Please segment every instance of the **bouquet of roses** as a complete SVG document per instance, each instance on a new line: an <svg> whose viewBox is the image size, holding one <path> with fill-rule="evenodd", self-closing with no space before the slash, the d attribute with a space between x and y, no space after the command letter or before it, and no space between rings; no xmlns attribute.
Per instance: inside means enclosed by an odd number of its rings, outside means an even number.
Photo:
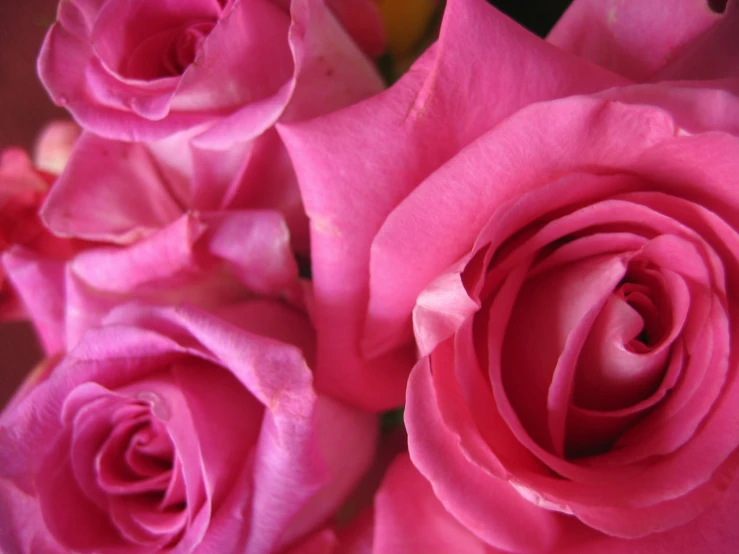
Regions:
<svg viewBox="0 0 739 554"><path fill-rule="evenodd" d="M0 160L0 318L30 320L46 354L0 415L0 552L7 553L481 554L713 553L739 552L736 504L739 500L739 0L575 0L543 41L482 0L61 0L38 57L38 73L49 94L76 122L51 122L31 153L8 147ZM387 88L377 67L397 81Z"/></svg>

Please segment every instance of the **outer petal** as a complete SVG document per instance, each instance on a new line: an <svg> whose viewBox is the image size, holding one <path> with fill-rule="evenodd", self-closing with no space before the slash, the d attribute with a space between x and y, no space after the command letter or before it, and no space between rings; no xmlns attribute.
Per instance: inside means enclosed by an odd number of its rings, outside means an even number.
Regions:
<svg viewBox="0 0 739 554"><path fill-rule="evenodd" d="M37 514L37 507L35 499L14 487L8 482L0 479L0 519L4 522L0 529L0 544L15 554L32 554L36 552L46 552L50 553L63 552L64 550L51 535ZM22 529L22 533L17 532Z"/></svg>
<svg viewBox="0 0 739 554"><path fill-rule="evenodd" d="M739 543L739 530L735 524L735 512L734 508L739 500L739 480L735 480L731 487L714 506L689 523L668 531L633 540L617 539L582 528L572 533L565 544L554 550L552 554L588 554L594 552L605 554L687 554L691 553L720 554L734 551Z"/></svg>
<svg viewBox="0 0 739 554"><path fill-rule="evenodd" d="M519 494L509 482L491 474L490 470L471 460L460 448L460 430L451 427L446 421L451 415L441 413L439 404L444 403L452 406L447 410L464 411L461 397L450 397L454 392L433 383L437 372L449 372L450 368L436 368L433 375L428 358L424 358L415 367L409 381L406 420L409 436L409 451L414 464L433 485L436 494L448 510L466 527L487 543L507 551L536 553L545 551L555 543L561 523L553 512L542 509ZM468 427L475 426L468 415L464 424Z"/></svg>
<svg viewBox="0 0 739 554"><path fill-rule="evenodd" d="M379 427L377 417L373 414L352 409L326 396L319 396L317 400L316 413L316 423L323 457L331 474L331 481L304 506L297 518L293 521L281 540L283 544L288 543L292 538L303 534L336 513L351 491L356 487L360 477L366 473L374 456Z"/></svg>
<svg viewBox="0 0 739 554"><path fill-rule="evenodd" d="M656 106L667 110L675 120L679 127L691 133L714 131L724 131L739 136L739 78L708 81L684 81L642 84L610 89L600 93L599 97L632 104L646 104Z"/></svg>
<svg viewBox="0 0 739 554"><path fill-rule="evenodd" d="M2 259L3 266L16 292L23 302L26 312L34 325L47 354L65 351L66 333L64 321L65 303L65 263L57 260L45 260L32 251L19 247L15 247L5 254Z"/></svg>
<svg viewBox="0 0 739 554"><path fill-rule="evenodd" d="M193 214L183 216L167 227L132 245L124 247L101 247L88 249L70 261L66 279L65 318L67 345L72 347L87 328L95 325L111 308L134 298L158 303L176 304L183 301L207 308L223 305L248 296L249 291L275 295L289 288L297 279L297 267L290 251L289 234L282 218L276 212L255 210L207 213L197 217Z"/></svg>
<svg viewBox="0 0 739 554"><path fill-rule="evenodd" d="M296 76L295 89L283 119L285 121L306 119L341 108L373 95L384 89L384 83L371 61L360 51L344 29L338 23L322 0L292 0L291 11L293 18L293 25L290 32L291 45L296 62ZM359 7L368 5L366 0L348 0ZM377 14L374 19L370 16L366 24L376 24Z"/></svg>
<svg viewBox="0 0 739 554"><path fill-rule="evenodd" d="M204 147L223 148L235 141L253 139L282 117L287 121L303 120L341 108L379 92L384 86L380 77L372 63L359 49L340 26L322 0L293 0L291 4L292 24L290 30L290 44L295 64L294 77L274 95L268 99L245 106L214 126L197 138L197 144Z"/></svg>
<svg viewBox="0 0 739 554"><path fill-rule="evenodd" d="M375 524L373 553L381 554L405 554L413 552L433 554L451 553L460 554L493 554L500 551L487 546L448 513L436 497L430 483L415 468L407 454L399 455L389 469L375 498Z"/></svg>
<svg viewBox="0 0 739 554"><path fill-rule="evenodd" d="M684 52L668 61L666 65L654 76L659 79L702 79L739 78L739 61L736 55L732 55L739 47L739 38L735 32L739 21L739 3L735 0L729 0L721 20L696 39Z"/></svg>
<svg viewBox="0 0 739 554"><path fill-rule="evenodd" d="M356 350L362 314L367 301L369 246L388 213L425 177L463 147L511 113L529 103L579 92L592 92L621 82L617 77L549 47L480 0L450 0L438 43L389 91L352 108L303 125L283 127L281 131L295 163L306 208L312 220L313 264L319 331L319 380L324 367L340 365L347 378L323 384L366 405L385 407L399 403L404 376L396 377L406 361L377 360L377 367L364 376ZM511 94L510 83L520 82L521 68L532 68L526 88ZM496 95L496 103L480 103L501 87L507 87L504 94ZM505 51L505 55L490 57L490 53ZM542 65L552 70L539 72ZM368 386L373 381L386 384Z"/></svg>
<svg viewBox="0 0 739 554"><path fill-rule="evenodd" d="M176 219L182 212L176 192L168 190L152 156L143 145L106 140L85 132L78 141L63 175L58 179L48 196L42 210L42 216L47 225L58 235L121 243L127 243L144 236Z"/></svg>
<svg viewBox="0 0 739 554"><path fill-rule="evenodd" d="M649 79L654 73L692 47L695 40L719 22L721 16L711 11L706 0L669 0L658 2L645 2L638 0L576 0L559 21L548 37L548 41L572 53L632 79L641 81ZM730 58L725 53L726 44L713 52L716 58Z"/></svg>

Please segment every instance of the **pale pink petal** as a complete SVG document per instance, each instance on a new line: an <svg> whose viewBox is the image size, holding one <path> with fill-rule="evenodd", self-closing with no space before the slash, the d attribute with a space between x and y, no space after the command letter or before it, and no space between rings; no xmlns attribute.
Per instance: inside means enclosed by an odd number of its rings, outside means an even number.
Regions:
<svg viewBox="0 0 739 554"><path fill-rule="evenodd" d="M645 3L638 0L576 0L565 13L548 36L548 41L570 52L632 79L643 81L650 77L672 59L693 47L693 42L721 19L720 15L711 11L706 0L670 0L657 3ZM717 56L724 57L723 52L716 52Z"/></svg>
<svg viewBox="0 0 739 554"><path fill-rule="evenodd" d="M60 120L51 122L44 127L36 140L33 155L34 165L39 169L54 174L60 174L66 165L72 149L81 132L81 128L73 122Z"/></svg>
<svg viewBox="0 0 739 554"><path fill-rule="evenodd" d="M635 85L610 89L598 94L598 96L622 102L653 105L669 110L679 127L691 133L710 131L725 131L739 136L739 78L708 81L673 81L664 83Z"/></svg>

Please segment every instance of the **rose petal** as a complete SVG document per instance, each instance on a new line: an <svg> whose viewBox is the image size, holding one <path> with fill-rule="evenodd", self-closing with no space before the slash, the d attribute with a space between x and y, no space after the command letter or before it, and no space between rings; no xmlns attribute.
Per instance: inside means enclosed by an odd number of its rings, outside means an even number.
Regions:
<svg viewBox="0 0 739 554"><path fill-rule="evenodd" d="M417 364L410 378L406 411L406 424L409 434L409 451L414 464L424 476L432 482L436 495L456 519L486 542L503 550L526 552L540 552L554 542L558 526L554 515L523 498L508 482L494 477L484 468L470 461L458 448L458 431L449 427L440 414L437 405L442 389L435 387L428 360L424 359ZM433 372L447 372L450 368L440 367ZM464 474L464 480L449 477Z"/></svg>
<svg viewBox="0 0 739 554"><path fill-rule="evenodd" d="M150 153L142 145L117 142L104 140L84 132L78 141L64 173L56 182L43 207L41 213L47 225L58 235L128 244L173 221L182 213L177 194L169 190L160 175Z"/></svg>
<svg viewBox="0 0 739 554"><path fill-rule="evenodd" d="M704 1L686 2L678 0L648 6L638 1L613 1L576 0L559 20L547 38L548 41L574 54L635 80L646 80L664 66L665 62L692 48L697 38L721 19L720 15L713 13Z"/></svg>
<svg viewBox="0 0 739 554"><path fill-rule="evenodd" d="M395 460L387 472L380 489L375 498L375 527L373 551L389 554L404 554L412 552L455 552L469 554L491 554L498 551L490 548L471 533L448 513L436 497L430 483L416 470L407 454L401 454Z"/></svg>

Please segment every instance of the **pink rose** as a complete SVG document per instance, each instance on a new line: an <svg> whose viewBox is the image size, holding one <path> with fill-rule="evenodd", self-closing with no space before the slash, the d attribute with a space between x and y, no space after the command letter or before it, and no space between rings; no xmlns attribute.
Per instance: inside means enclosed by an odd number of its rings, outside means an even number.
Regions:
<svg viewBox="0 0 739 554"><path fill-rule="evenodd" d="M417 347L421 356L408 382L406 415L411 458L445 508L483 542L503 552L667 552L680 543L689 551L729 552L739 545L725 512L714 516L720 527L689 525L732 485L739 463L739 374L735 343L739 273L739 92L735 62L713 62L725 54L720 37L739 17L736 2L692 43L689 32L659 82L637 84L537 39L479 0L449 1L439 40L397 85L377 97L321 119L280 129L295 163L311 222L320 383L340 395L376 408L402 395L409 350ZM672 12L662 23L651 21L652 40L659 45L674 29ZM691 73L697 53L706 57L697 81ZM330 378L331 365L346 368L345 380Z"/></svg>
<svg viewBox="0 0 739 554"><path fill-rule="evenodd" d="M292 295L299 277L293 252L308 253L307 223L290 161L275 130L269 130L253 141L236 143L226 150L196 147L189 134L179 134L157 142L145 144L107 140L86 132L82 134L64 170L42 208L42 219L55 234L96 243L66 264L54 264L26 249L17 248L5 255L5 266L50 353L71 348L88 328L96 326L109 309L133 299L172 305L184 300L207 309L246 298L251 294Z"/></svg>
<svg viewBox="0 0 739 554"><path fill-rule="evenodd" d="M311 358L312 332L306 318L281 304L258 301L231 308L226 321L188 307L157 309L131 304L111 314L102 327L94 330L41 382L0 416L0 546L4 552L222 552L273 553L310 532L334 512L371 462L377 419L315 393L306 360Z"/></svg>
<svg viewBox="0 0 739 554"><path fill-rule="evenodd" d="M69 109L82 126L106 137L125 140L152 140L206 124L214 126L201 141L228 144L235 136L253 139L280 119L304 118L348 104L383 88L370 60L361 52L322 0L197 0L192 2L132 3L125 0L72 0L59 3L58 19L46 37L38 62L40 76L55 102ZM331 2L345 23L374 54L381 48L381 23L371 0L338 0Z"/></svg>

